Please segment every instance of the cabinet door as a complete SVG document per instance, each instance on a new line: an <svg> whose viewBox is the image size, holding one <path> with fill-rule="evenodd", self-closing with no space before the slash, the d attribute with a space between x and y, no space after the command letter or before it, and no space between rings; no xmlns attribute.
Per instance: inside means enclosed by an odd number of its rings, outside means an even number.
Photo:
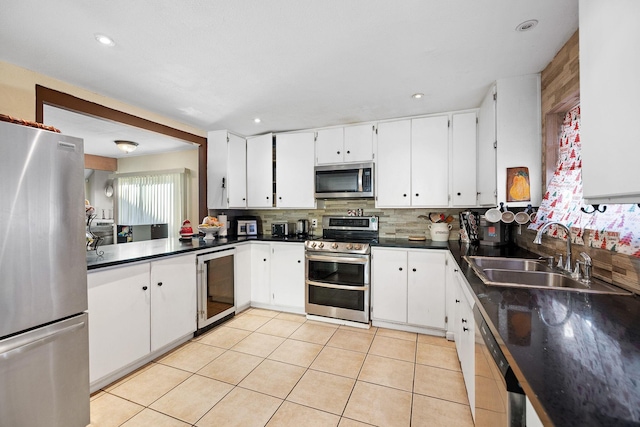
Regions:
<svg viewBox="0 0 640 427"><path fill-rule="evenodd" d="M316 162L318 165L327 164L335 164L343 162L344 156L344 137L343 128L335 128L331 129L326 129L317 131L316 144Z"/></svg>
<svg viewBox="0 0 640 427"><path fill-rule="evenodd" d="M270 245L267 243L251 243L251 301L263 304L270 304L271 300L270 281Z"/></svg>
<svg viewBox="0 0 640 427"><path fill-rule="evenodd" d="M228 196L227 192L228 170L228 145L227 140L228 132L224 130L208 132L207 141L207 205L208 209L224 209L228 208Z"/></svg>
<svg viewBox="0 0 640 427"><path fill-rule="evenodd" d="M408 252L407 287L408 291L407 304L407 322L411 324L441 329L445 329L445 309L446 305L445 294L445 261L446 253L439 251L420 250Z"/></svg>
<svg viewBox="0 0 640 427"><path fill-rule="evenodd" d="M229 208L245 208L247 205L247 159L246 140L233 134L229 134L228 151L228 181L226 184L228 187L228 202Z"/></svg>
<svg viewBox="0 0 640 427"><path fill-rule="evenodd" d="M406 120L391 122L386 122L378 124L378 157L376 166L377 182L377 207L406 207L411 205L411 173L409 165L411 164L411 120Z"/></svg>
<svg viewBox="0 0 640 427"><path fill-rule="evenodd" d="M507 168L514 167L527 167L529 171L529 177L531 201L513 202L508 202L509 206L525 206L530 203L534 206L540 205L542 195L541 158L542 149L541 140L541 90L540 75L536 74L502 79L497 80L496 129L497 146L496 161L498 202L507 202ZM581 82L582 89L582 76L580 76Z"/></svg>
<svg viewBox="0 0 640 427"><path fill-rule="evenodd" d="M150 352L150 299L149 264L145 263L124 267L90 272L87 277L88 283L89 336L90 382L94 382L143 357Z"/></svg>
<svg viewBox="0 0 640 427"><path fill-rule="evenodd" d="M272 135L271 133L259 136L247 138L247 207L273 207L273 148Z"/></svg>
<svg viewBox="0 0 640 427"><path fill-rule="evenodd" d="M195 255L184 255L151 262L151 351L155 351L172 342L196 330L196 314L197 310L196 293L197 286L196 279L196 260Z"/></svg>
<svg viewBox="0 0 640 427"><path fill-rule="evenodd" d="M365 162L373 160L373 141L374 125L370 124L363 124L365 125L348 126L344 128L344 162Z"/></svg>
<svg viewBox="0 0 640 427"><path fill-rule="evenodd" d="M449 120L448 116L439 116L411 120L411 200L412 206L445 207L449 205Z"/></svg>
<svg viewBox="0 0 640 427"><path fill-rule="evenodd" d="M477 202L476 171L476 144L477 132L476 113L453 114L452 133L453 131L452 144L452 206L475 206Z"/></svg>
<svg viewBox="0 0 640 427"><path fill-rule="evenodd" d="M579 48L580 70L581 126L583 194L588 203L640 203L640 182L637 175L638 161L640 154L640 128L636 122L640 116L640 107L638 103L640 96L640 65L635 44L640 38L640 29L636 22L640 13L640 2L630 0L610 2L584 1L579 2L579 19L580 33Z"/></svg>
<svg viewBox="0 0 640 427"><path fill-rule="evenodd" d="M310 132L276 135L276 206L283 208L315 208L314 181L314 134Z"/></svg>
<svg viewBox="0 0 640 427"><path fill-rule="evenodd" d="M396 322L407 323L407 251L398 250L375 249L372 253L372 292L373 318L380 320L386 320Z"/></svg>
<svg viewBox="0 0 640 427"><path fill-rule="evenodd" d="M305 302L304 257L304 245L301 243L272 243L271 264L270 268L272 301L273 305L298 309L303 311Z"/></svg>
<svg viewBox="0 0 640 427"><path fill-rule="evenodd" d="M448 259L446 263L446 305L447 313L446 311L447 321L447 336L450 340L452 335L455 341L457 341L457 337L459 321L458 320L459 313L458 307L459 303L457 275L459 269L456 262L451 255L448 255Z"/></svg>
<svg viewBox="0 0 640 427"><path fill-rule="evenodd" d="M494 85L482 102L478 114L478 142L477 165L478 170L477 179L477 186L478 198L477 202L479 206L497 206L496 163L496 102L494 98L495 90Z"/></svg>
<svg viewBox="0 0 640 427"><path fill-rule="evenodd" d="M235 281L234 285L235 289L235 299L236 311L237 313L249 307L251 300L251 268L247 268L251 265L252 260L251 253L251 245L249 242L236 246L234 272Z"/></svg>

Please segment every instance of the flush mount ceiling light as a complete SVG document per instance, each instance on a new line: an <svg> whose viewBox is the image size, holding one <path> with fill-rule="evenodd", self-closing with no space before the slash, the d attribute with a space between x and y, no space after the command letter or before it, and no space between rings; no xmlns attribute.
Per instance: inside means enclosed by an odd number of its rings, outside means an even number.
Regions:
<svg viewBox="0 0 640 427"><path fill-rule="evenodd" d="M137 147L139 144L135 142L126 140L116 140L114 141L117 147L122 151L126 153L130 153L134 151Z"/></svg>
<svg viewBox="0 0 640 427"><path fill-rule="evenodd" d="M538 24L538 20L532 19L534 20L528 20L523 22L516 27L516 31L521 32L523 32L528 31L532 29Z"/></svg>
<svg viewBox="0 0 640 427"><path fill-rule="evenodd" d="M254 123L259 124L257 123L261 123L261 119L259 118L255 118L254 121Z"/></svg>
<svg viewBox="0 0 640 427"><path fill-rule="evenodd" d="M424 94L420 93L416 93L412 95L412 98L415 99L420 99L424 97Z"/></svg>
<svg viewBox="0 0 640 427"><path fill-rule="evenodd" d="M111 47L115 45L115 42L109 37L103 34L94 34L95 38L100 44Z"/></svg>

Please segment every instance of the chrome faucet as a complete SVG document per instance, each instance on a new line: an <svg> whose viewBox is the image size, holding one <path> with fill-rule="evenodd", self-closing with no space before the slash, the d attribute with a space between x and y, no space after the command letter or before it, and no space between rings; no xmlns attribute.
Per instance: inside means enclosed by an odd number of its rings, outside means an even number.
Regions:
<svg viewBox="0 0 640 427"><path fill-rule="evenodd" d="M563 267L565 271L571 272L571 238L570 229L565 225L559 222L552 221L547 223L541 228L538 231L535 238L534 237L533 243L538 245L542 243L542 234L552 225L556 225L564 228L567 234L566 259Z"/></svg>

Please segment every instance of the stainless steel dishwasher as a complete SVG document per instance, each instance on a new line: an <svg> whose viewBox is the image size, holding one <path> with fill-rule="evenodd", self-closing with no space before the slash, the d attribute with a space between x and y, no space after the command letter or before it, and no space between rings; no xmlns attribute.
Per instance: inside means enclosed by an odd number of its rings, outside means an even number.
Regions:
<svg viewBox="0 0 640 427"><path fill-rule="evenodd" d="M235 279L234 268L235 248L232 248L205 253L197 256L198 290L197 335L203 333L225 320L235 315Z"/></svg>
<svg viewBox="0 0 640 427"><path fill-rule="evenodd" d="M474 305L475 335L475 427L520 426L524 427L526 423L526 397L514 373L482 315L477 305Z"/></svg>

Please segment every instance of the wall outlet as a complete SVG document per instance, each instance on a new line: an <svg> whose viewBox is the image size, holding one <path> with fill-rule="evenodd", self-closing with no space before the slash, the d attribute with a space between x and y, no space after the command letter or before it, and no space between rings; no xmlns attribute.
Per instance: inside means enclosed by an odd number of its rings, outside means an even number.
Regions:
<svg viewBox="0 0 640 427"><path fill-rule="evenodd" d="M311 224L313 228L317 228L318 226L318 220L315 218L311 220Z"/></svg>

